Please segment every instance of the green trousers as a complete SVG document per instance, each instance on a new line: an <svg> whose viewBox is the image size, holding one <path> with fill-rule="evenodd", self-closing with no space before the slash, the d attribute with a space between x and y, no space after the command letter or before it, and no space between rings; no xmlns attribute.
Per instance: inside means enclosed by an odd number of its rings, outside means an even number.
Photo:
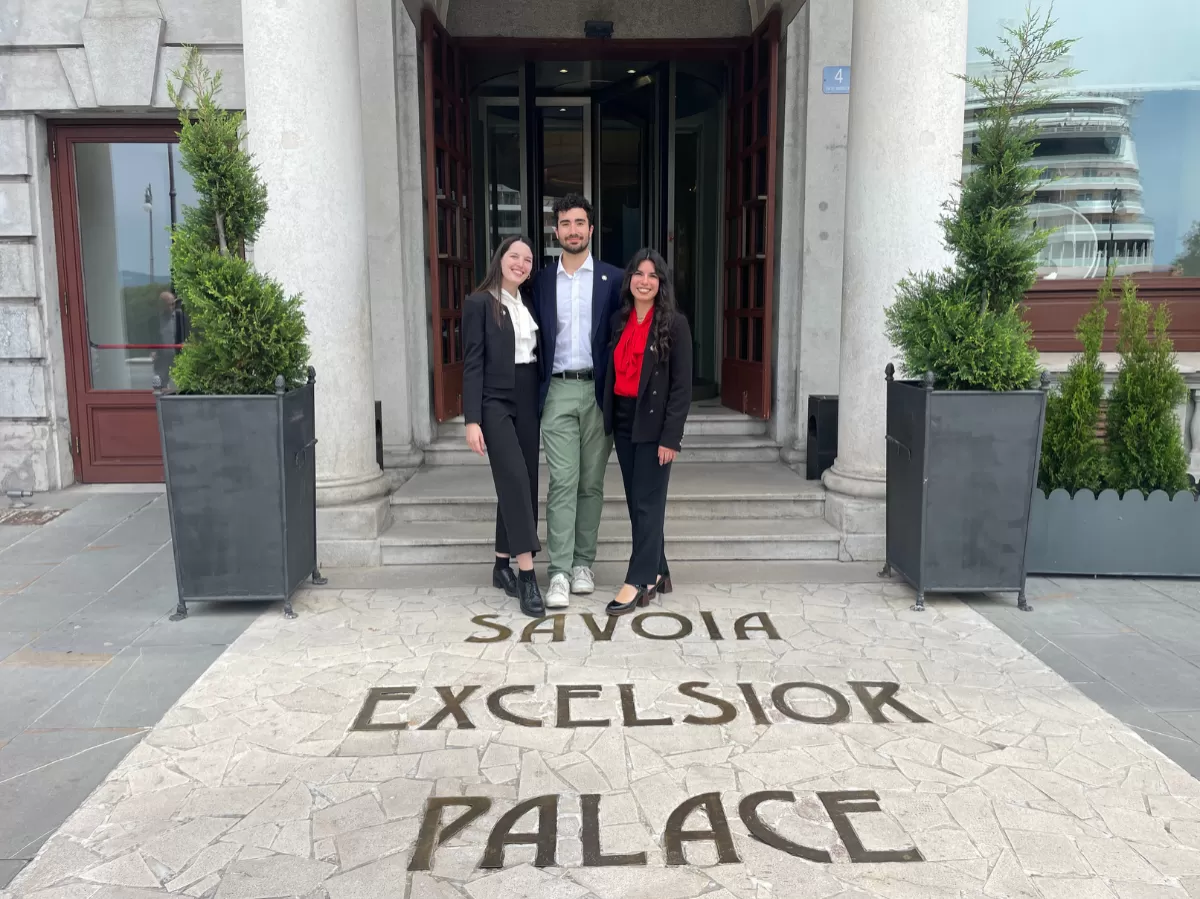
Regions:
<svg viewBox="0 0 1200 899"><path fill-rule="evenodd" d="M541 422L543 443L549 472L548 504L546 513L550 578L560 573L569 575L573 567L593 567L596 558L598 534L603 507L605 470L612 448L612 439L604 434L602 413L597 404L593 382L553 378L550 383Z"/></svg>

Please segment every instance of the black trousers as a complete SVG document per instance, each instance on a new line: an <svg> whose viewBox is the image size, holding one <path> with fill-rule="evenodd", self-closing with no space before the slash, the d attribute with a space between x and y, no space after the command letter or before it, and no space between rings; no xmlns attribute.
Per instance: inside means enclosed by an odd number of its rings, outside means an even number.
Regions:
<svg viewBox="0 0 1200 899"><path fill-rule="evenodd" d="M633 549L624 583L636 586L651 586L666 570L664 528L666 504L671 465L659 465L657 443L634 443L631 438L636 402L634 398L615 397L613 425L614 444L620 465L632 530Z"/></svg>
<svg viewBox="0 0 1200 899"><path fill-rule="evenodd" d="M539 440L538 404L539 392L537 364L517 365L515 388L501 390L484 387L481 425L498 501L495 550L498 554L516 556L527 552L536 553L541 549L537 532Z"/></svg>

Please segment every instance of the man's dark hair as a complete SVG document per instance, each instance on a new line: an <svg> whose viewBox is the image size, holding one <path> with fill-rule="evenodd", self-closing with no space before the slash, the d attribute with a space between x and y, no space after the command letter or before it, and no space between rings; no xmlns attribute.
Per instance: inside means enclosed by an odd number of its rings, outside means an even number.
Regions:
<svg viewBox="0 0 1200 899"><path fill-rule="evenodd" d="M552 209L556 229L560 217L563 213L576 208L584 209L589 226L593 226L593 206L583 195L576 193L570 193L554 202Z"/></svg>

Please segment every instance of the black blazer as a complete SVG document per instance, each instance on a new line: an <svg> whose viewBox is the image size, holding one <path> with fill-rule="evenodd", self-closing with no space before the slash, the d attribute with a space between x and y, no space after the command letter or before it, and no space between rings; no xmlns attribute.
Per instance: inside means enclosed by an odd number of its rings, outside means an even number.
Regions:
<svg viewBox="0 0 1200 899"><path fill-rule="evenodd" d="M515 332L509 313L502 308L499 323L493 313L491 296L485 292L477 292L468 296L464 302L462 317L464 360L463 379L463 408L465 424L480 424L482 420L482 405L485 383L489 388L510 389L515 386ZM539 326L536 355L539 360L543 354L543 336ZM533 312L530 300L522 290L521 298L527 308Z"/></svg>
<svg viewBox="0 0 1200 899"><path fill-rule="evenodd" d="M653 341L653 324L643 360L631 441L637 443L653 443L676 451L680 450L686 421L692 398L692 339L688 323L682 312L677 312L671 328L671 347L669 355L662 359ZM612 434L615 402L615 367L612 360L616 342L609 351L603 404L605 434ZM611 320L611 329L614 334L620 323L620 311Z"/></svg>
<svg viewBox="0 0 1200 899"><path fill-rule="evenodd" d="M593 257L592 318L591 345L597 404L602 407L606 368L609 360L612 318L621 306L621 291L624 275L623 270ZM539 331L542 364L540 368L541 382L540 403L544 406L550 383L556 350L558 326L557 278L558 262L543 268L533 280L533 306Z"/></svg>

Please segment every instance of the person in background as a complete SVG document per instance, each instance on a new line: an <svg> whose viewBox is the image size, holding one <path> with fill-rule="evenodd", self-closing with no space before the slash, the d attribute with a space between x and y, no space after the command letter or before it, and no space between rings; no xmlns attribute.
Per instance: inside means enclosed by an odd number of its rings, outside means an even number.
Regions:
<svg viewBox="0 0 1200 899"><path fill-rule="evenodd" d="M170 371L178 350L183 341L183 316L175 294L170 290L163 290L159 296L161 305L159 312L159 347L151 353L154 374L158 376L164 389L168 387L170 380Z"/></svg>
<svg viewBox="0 0 1200 899"><path fill-rule="evenodd" d="M544 268L534 283L534 302L545 348L542 370L542 437L549 473L547 516L550 582L545 605L553 609L568 607L570 594L591 594L594 590L594 564L604 497L604 477L613 442L604 434L601 400L607 363L611 320L620 303L621 269L593 258L590 245L594 230L591 203L581 195L570 194L554 202L555 234L562 250L557 266Z"/></svg>
<svg viewBox="0 0 1200 899"><path fill-rule="evenodd" d="M463 403L467 445L489 461L498 500L493 585L519 600L521 611L534 618L544 615L544 603L535 575L532 556L541 549L537 533L539 442L538 438L539 392L539 330L524 286L533 268L531 242L515 235L504 240L492 258L482 283L464 302L462 319L464 352ZM515 555L520 573L514 576L509 563Z"/></svg>
<svg viewBox="0 0 1200 899"><path fill-rule="evenodd" d="M692 339L686 318L679 312L665 261L654 249L639 250L626 267L621 294L622 304L612 321L611 362L607 367L603 404L604 432L613 435L624 484L632 531L633 548L624 584L607 607L608 615L621 615L647 604L658 593L671 593L672 586L664 548L664 522L670 472L681 445L692 396Z"/></svg>

